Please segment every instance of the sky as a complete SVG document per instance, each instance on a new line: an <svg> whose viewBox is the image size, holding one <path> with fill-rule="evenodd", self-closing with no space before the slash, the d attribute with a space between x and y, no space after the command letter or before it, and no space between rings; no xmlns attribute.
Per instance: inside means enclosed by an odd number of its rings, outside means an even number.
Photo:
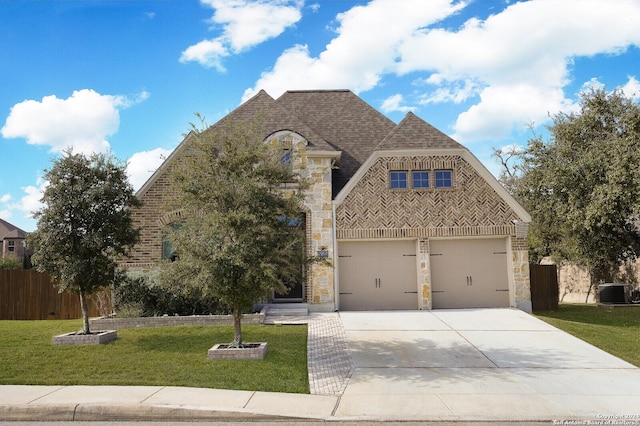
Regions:
<svg viewBox="0 0 640 426"><path fill-rule="evenodd" d="M591 88L618 89L638 101L640 97L640 0L532 0L528 1L482 0L154 0L44 0L18 1L0 0L0 217L29 232L37 225L30 212L39 209L45 171L68 148L80 153L109 152L126 163L132 185L138 190L189 130L199 112L211 125L263 88L275 99L287 90L314 89L349 89L398 124L409 110L469 148L492 173L499 174L500 165L490 154L497 148L525 145L534 132L542 135L556 113L576 111L580 93Z"/></svg>

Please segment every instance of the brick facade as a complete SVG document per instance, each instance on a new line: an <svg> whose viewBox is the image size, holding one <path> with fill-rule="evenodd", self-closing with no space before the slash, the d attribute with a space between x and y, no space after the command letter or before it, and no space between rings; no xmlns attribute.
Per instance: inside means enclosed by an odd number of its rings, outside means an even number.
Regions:
<svg viewBox="0 0 640 426"><path fill-rule="evenodd" d="M312 265L307 277L305 299L313 310L333 310L338 308L335 291L338 272L338 240L414 239L417 245L418 307L431 310L431 274L429 260L430 238L504 238L508 255L510 293L512 306L525 306L530 299L528 271L527 238L528 214L516 203L468 150L410 112L400 124L394 124L349 91L310 91L288 92L276 101L262 91L228 116L237 121L261 115L265 122L265 141L278 150L284 146L292 150L293 167L307 178L310 186L301 210L306 216L308 254L326 254L329 263ZM162 258L163 229L179 218L179 211L170 211L167 206L170 188L167 171L180 155L180 146L138 194L144 206L134 212L134 223L142 230L140 243L123 263L128 267L146 269ZM452 188L389 189L389 173L394 170L430 170L452 170Z"/></svg>

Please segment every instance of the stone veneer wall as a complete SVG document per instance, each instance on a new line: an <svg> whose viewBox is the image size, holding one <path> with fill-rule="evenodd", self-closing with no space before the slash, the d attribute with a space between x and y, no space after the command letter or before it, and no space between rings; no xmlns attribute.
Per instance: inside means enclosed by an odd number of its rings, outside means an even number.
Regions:
<svg viewBox="0 0 640 426"><path fill-rule="evenodd" d="M311 254L315 255L320 249L327 250L329 263L334 258L332 194L331 187L331 158L310 158L307 164L308 176L311 183L305 203L311 215L311 238L309 242ZM307 292L307 302L314 304L323 304L334 303L334 279L332 264L314 264L311 268Z"/></svg>
<svg viewBox="0 0 640 426"><path fill-rule="evenodd" d="M429 237L441 237L509 236L512 255L510 266L513 270L509 281L513 286L516 307L530 303L527 238L519 235L520 231L515 224L519 219L515 213L485 180L460 155L439 155L431 156L380 157L336 210L337 239L417 238L419 244L418 263L419 308L432 309L431 278L429 255ZM389 171L394 170L425 170L432 171L438 169L453 169L453 189L438 188L395 190L389 189Z"/></svg>

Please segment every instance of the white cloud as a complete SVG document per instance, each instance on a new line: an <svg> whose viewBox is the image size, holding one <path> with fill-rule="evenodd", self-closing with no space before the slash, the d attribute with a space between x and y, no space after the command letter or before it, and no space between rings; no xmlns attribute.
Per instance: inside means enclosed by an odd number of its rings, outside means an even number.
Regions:
<svg viewBox="0 0 640 426"><path fill-rule="evenodd" d="M221 35L213 39L201 41L189 47L183 51L180 59L181 63L195 61L206 67L212 67L222 72L224 68L221 60L233 53L239 53L278 36L288 28L298 22L302 18L301 10L304 2L300 0L260 0L256 1L244 0L203 0L203 3L213 8L215 11L211 21L215 26L222 26L223 30Z"/></svg>
<svg viewBox="0 0 640 426"><path fill-rule="evenodd" d="M337 35L317 57L311 57L306 46L296 46L283 52L277 60L272 70L265 72L252 88L246 90L242 100L248 99L262 88L275 97L290 89L324 89L347 88L357 93L373 88L378 84L383 74L394 70L400 44L419 28L432 24L462 9L463 3L453 5L447 0L404 0L400 8L397 2L385 0L373 0L365 6L357 6L335 17L339 24Z"/></svg>
<svg viewBox="0 0 640 426"><path fill-rule="evenodd" d="M384 100L381 106L381 110L386 113L394 112L396 111L403 112L407 112L415 110L415 107L403 106L400 104L404 103L404 97L400 94L395 94Z"/></svg>
<svg viewBox="0 0 640 426"><path fill-rule="evenodd" d="M180 60L182 63L186 62L195 61L207 68L215 68L220 72L224 72L225 68L222 64L222 58L229 56L229 52L223 43L219 40L205 40L189 47L183 51Z"/></svg>
<svg viewBox="0 0 640 426"><path fill-rule="evenodd" d="M43 207L45 205L40 201L46 187L48 186L48 182L40 178L37 182L36 186L28 186L22 188L25 194L20 198L19 202L11 206L11 208L26 213L28 217L33 217L33 213Z"/></svg>
<svg viewBox="0 0 640 426"><path fill-rule="evenodd" d="M0 218L7 220L12 219L14 225L21 227L26 230L35 225L32 213L44 206L40 201L44 190L49 183L38 177L36 184L22 187L23 195L16 202L12 202L13 198L11 194L6 194L0 197ZM17 216L15 213L21 213ZM18 220L14 219L18 216Z"/></svg>
<svg viewBox="0 0 640 426"><path fill-rule="evenodd" d="M523 132L532 124L538 124L547 120L550 113L561 110L566 111L573 108L573 104L565 100L563 92L560 88L542 91L540 87L523 83L511 85L495 85L487 87L480 92L480 101L458 116L455 126L455 133L452 137L459 141L482 140L493 140L507 138L512 130Z"/></svg>
<svg viewBox="0 0 640 426"><path fill-rule="evenodd" d="M462 142L505 137L515 128L546 121L549 115L574 106L563 92L571 79L570 71L574 58L605 54L619 54L632 45L640 45L640 2L629 0L608 1L606 8L596 1L564 0L535 0L513 3L485 19L471 18L457 28L437 26L440 21L457 13L466 7L469 2L405 0L399 8L397 1L373 0L367 4L355 6L335 18L338 25L336 36L318 56L311 56L307 47L300 45L289 48L280 55L271 69L263 73L254 86L244 92L243 101L264 89L276 98L288 89L324 89L347 88L357 93L371 89L381 84L385 74L405 75L414 72L431 86L415 95L418 103L425 104L443 103L470 104L458 118L454 126L455 136ZM629 80L628 90L635 90L635 83Z"/></svg>
<svg viewBox="0 0 640 426"><path fill-rule="evenodd" d="M433 91L420 96L419 102L423 105L451 102L459 104L471 97L480 93L480 88L481 84L470 79L466 79L447 83L444 87L440 87ZM424 81L427 83L438 85L442 84L444 80L440 76L439 74L434 74Z"/></svg>
<svg viewBox="0 0 640 426"><path fill-rule="evenodd" d="M136 191L141 188L153 173L163 162L172 151L164 148L157 148L150 151L144 151L133 154L127 163L127 173L133 187Z"/></svg>
<svg viewBox="0 0 640 426"><path fill-rule="evenodd" d="M68 99L61 99L54 95L43 97L41 101L33 100L26 100L13 106L5 124L0 131L5 138L25 138L28 144L48 146L51 152L60 152L67 148L73 148L74 152L89 154L95 152L107 152L110 147L107 137L113 134L118 130L120 121L119 110L127 108L148 98L149 94L144 91L131 98L120 96L102 95L90 89L76 90Z"/></svg>
<svg viewBox="0 0 640 426"><path fill-rule="evenodd" d="M627 83L620 88L626 96L636 101L640 99L640 83L634 76L629 76Z"/></svg>

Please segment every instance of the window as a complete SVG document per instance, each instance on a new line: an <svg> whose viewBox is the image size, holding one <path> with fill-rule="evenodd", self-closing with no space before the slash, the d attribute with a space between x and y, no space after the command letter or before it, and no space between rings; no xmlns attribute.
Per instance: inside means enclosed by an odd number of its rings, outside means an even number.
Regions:
<svg viewBox="0 0 640 426"><path fill-rule="evenodd" d="M452 170L435 170L435 184L436 188L448 188L452 187Z"/></svg>
<svg viewBox="0 0 640 426"><path fill-rule="evenodd" d="M10 252L14 252L15 250L15 241L7 241L8 251Z"/></svg>
<svg viewBox="0 0 640 426"><path fill-rule="evenodd" d="M390 189L402 189L407 188L407 177L408 171L390 171Z"/></svg>
<svg viewBox="0 0 640 426"><path fill-rule="evenodd" d="M173 262L177 260L178 258L175 247L173 243L170 238L170 234L171 230L175 230L179 228L181 224L179 223L174 223L170 225L170 229L165 229L163 233L162 242L162 259L169 260Z"/></svg>
<svg viewBox="0 0 640 426"><path fill-rule="evenodd" d="M280 161L281 164L287 166L291 166L292 162L292 153L291 149L283 149Z"/></svg>
<svg viewBox="0 0 640 426"><path fill-rule="evenodd" d="M427 171L413 171L412 174L412 182L413 188L429 188L429 172Z"/></svg>

